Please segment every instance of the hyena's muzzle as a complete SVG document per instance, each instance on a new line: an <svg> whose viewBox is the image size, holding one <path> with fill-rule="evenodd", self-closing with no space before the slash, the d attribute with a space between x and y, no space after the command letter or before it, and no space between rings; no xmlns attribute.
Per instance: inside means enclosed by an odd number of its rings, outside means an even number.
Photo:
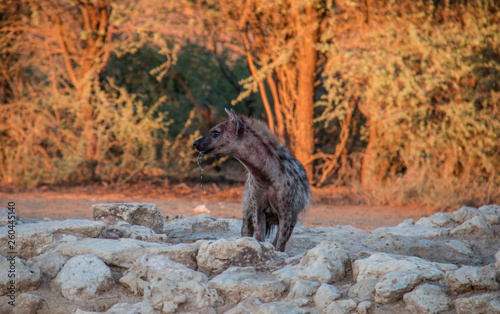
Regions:
<svg viewBox="0 0 500 314"><path fill-rule="evenodd" d="M194 148L200 152L206 154L210 153L210 152L214 149L210 147L211 142L209 138L206 137L208 136L204 136L195 141L193 143Z"/></svg>

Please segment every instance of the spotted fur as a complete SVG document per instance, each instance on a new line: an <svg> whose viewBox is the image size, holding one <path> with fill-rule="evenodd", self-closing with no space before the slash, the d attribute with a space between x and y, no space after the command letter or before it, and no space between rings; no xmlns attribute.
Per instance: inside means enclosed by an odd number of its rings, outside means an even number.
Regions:
<svg viewBox="0 0 500 314"><path fill-rule="evenodd" d="M242 236L253 236L259 241L263 241L273 228L277 226L277 233L273 243L277 250L284 251L298 219L298 215L306 209L310 200L310 187L306 172L302 165L272 133L263 122L243 116L239 117L232 111L226 109L229 119L215 126L204 136L193 143L197 150L206 154L225 155L232 155L244 165L248 172L243 201L244 205L243 216Z"/></svg>

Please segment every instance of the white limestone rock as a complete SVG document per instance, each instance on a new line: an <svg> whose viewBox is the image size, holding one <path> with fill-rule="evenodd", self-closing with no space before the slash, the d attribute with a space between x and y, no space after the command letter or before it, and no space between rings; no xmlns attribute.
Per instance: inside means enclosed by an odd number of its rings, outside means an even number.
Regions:
<svg viewBox="0 0 500 314"><path fill-rule="evenodd" d="M368 314L371 308L373 307L373 303L369 301L362 301L364 302L360 302L357 307L356 310L358 314Z"/></svg>
<svg viewBox="0 0 500 314"><path fill-rule="evenodd" d="M11 224L12 221L14 225L17 225L20 219L19 215L16 213L9 210L8 208L4 207L0 207L0 226L5 226Z"/></svg>
<svg viewBox="0 0 500 314"><path fill-rule="evenodd" d="M152 308L162 313L168 313L183 312L221 306L224 301L215 289L209 286L205 283L199 282L195 280L181 281L175 281L167 279L158 280L153 282L144 289L144 298L152 300Z"/></svg>
<svg viewBox="0 0 500 314"><path fill-rule="evenodd" d="M424 284L419 286L411 292L407 293L402 297L406 305L406 309L411 313L421 313L432 314L450 310L451 309L452 301L446 292L446 290L439 286L428 284Z"/></svg>
<svg viewBox="0 0 500 314"><path fill-rule="evenodd" d="M490 215L499 217L500 215L500 205L492 204L490 205L484 205L478 208L478 211L483 214L486 215Z"/></svg>
<svg viewBox="0 0 500 314"><path fill-rule="evenodd" d="M232 266L238 266L242 267L249 266L257 266L262 265L271 260L274 255L274 248L271 244L264 242L259 242L253 238L244 237L233 241L222 239L215 241L202 241L198 242L199 246L197 257L198 270L203 272L208 275L216 275L221 273L228 268Z"/></svg>
<svg viewBox="0 0 500 314"><path fill-rule="evenodd" d="M203 214L195 216L189 217L182 215L168 215L164 227L164 232L168 237L170 242L178 243L182 242L187 243L195 242L199 240L215 240L223 238L240 237L241 233L241 220L233 219L229 219L215 218L208 214Z"/></svg>
<svg viewBox="0 0 500 314"><path fill-rule="evenodd" d="M112 239L96 239L88 238L72 243L59 244L55 249L56 252L68 257L85 254L95 254L106 263L109 265L126 268L130 268L137 259L139 257L145 254L161 254L179 256L179 249L183 251L184 262L193 267L193 256L197 250L196 246L191 246L187 253L185 246L179 247L166 244L149 242L125 238L116 240Z"/></svg>
<svg viewBox="0 0 500 314"><path fill-rule="evenodd" d="M499 249L495 255L495 268L497 272L497 274L500 274L500 251Z"/></svg>
<svg viewBox="0 0 500 314"><path fill-rule="evenodd" d="M164 217L157 208L156 204L150 203L113 203L111 204L96 204L92 205L93 217L96 221L103 221L109 224L113 225L120 221L124 221L133 225L140 225L151 229L157 233L163 233Z"/></svg>
<svg viewBox="0 0 500 314"><path fill-rule="evenodd" d="M290 302L276 302L264 303L256 298L251 298L253 299L248 299L241 302L235 307L224 314L284 314L282 313L291 314L305 314L310 312L300 308Z"/></svg>
<svg viewBox="0 0 500 314"><path fill-rule="evenodd" d="M420 226L436 228L447 228L454 227L455 222L452 217L452 213L449 213L439 212L429 217L424 217L419 220L415 223L416 226Z"/></svg>
<svg viewBox="0 0 500 314"><path fill-rule="evenodd" d="M108 225L105 230L104 238L116 239L123 238L128 238L150 242L158 242L163 243L168 242L168 237L164 234L158 234L153 230L147 227L139 225L133 225L127 222L123 221L119 221L113 225Z"/></svg>
<svg viewBox="0 0 500 314"><path fill-rule="evenodd" d="M372 233L375 235L382 237L391 236L414 237L428 238L432 238L444 236L448 235L450 232L450 228L438 228L434 227L422 222L421 225L416 225L413 219L408 219L394 227L388 227L375 229Z"/></svg>
<svg viewBox="0 0 500 314"><path fill-rule="evenodd" d="M451 214L452 216L453 222L454 220L457 224L461 224L468 220L473 218L473 217L481 215L481 211L480 213L476 208L472 207L465 206L455 211Z"/></svg>
<svg viewBox="0 0 500 314"><path fill-rule="evenodd" d="M96 298L97 294L104 292L110 289L113 283L111 272L108 266L94 254L76 256L67 261L65 265L51 284L52 290L60 292L66 299L77 301L90 300Z"/></svg>
<svg viewBox="0 0 500 314"><path fill-rule="evenodd" d="M314 301L316 305L317 308L324 310L326 310L330 304L339 299L340 299L341 295L341 291L333 285L323 283L319 288L314 296Z"/></svg>
<svg viewBox="0 0 500 314"><path fill-rule="evenodd" d="M299 264L294 266L290 265L287 266L274 272L277 275L286 278L293 278L298 277L307 280L316 281L322 283L333 283L345 278L346 273L346 269L345 265L348 260L348 256L344 249L337 243L326 241L322 241L318 246L306 252L301 259Z"/></svg>
<svg viewBox="0 0 500 314"><path fill-rule="evenodd" d="M332 302L328 307L324 313L333 314L348 314L350 313L357 308L357 304L354 300L350 299L345 299L347 300L341 300Z"/></svg>
<svg viewBox="0 0 500 314"><path fill-rule="evenodd" d="M231 304L236 304L246 299L253 298L257 298L263 302L272 302L282 299L289 288L289 283L285 280L276 276L258 272L252 267L231 267L211 280L209 281L209 285L214 288L224 297L225 301Z"/></svg>
<svg viewBox="0 0 500 314"><path fill-rule="evenodd" d="M37 289L41 283L42 279L40 270L36 265L28 266L26 261L17 257L11 257L5 258L0 254L0 296L7 295L13 295ZM10 282L14 280L14 283Z"/></svg>
<svg viewBox="0 0 500 314"><path fill-rule="evenodd" d="M375 297L377 280L373 279L362 279L349 288L348 295L351 298L355 299L359 301L373 301Z"/></svg>
<svg viewBox="0 0 500 314"><path fill-rule="evenodd" d="M45 301L42 297L32 294L26 293L22 293L16 297L15 307L10 307L12 311L9 313L15 314L19 314L36 313L43 308Z"/></svg>
<svg viewBox="0 0 500 314"><path fill-rule="evenodd" d="M141 311L142 302L132 304L130 303L118 303L109 308L105 313L108 314L136 314L141 313L140 309Z"/></svg>
<svg viewBox="0 0 500 314"><path fill-rule="evenodd" d="M145 290L151 283L165 279L181 282L192 281L196 281L201 283L205 283L208 281L208 277L204 274L191 269L182 264L172 261L167 255L156 255L146 254L137 258L137 259L131 268L126 271L120 279L120 283L133 293L136 295L144 295Z"/></svg>
<svg viewBox="0 0 500 314"><path fill-rule="evenodd" d="M50 280L56 277L68 259L63 255L56 252L52 250L50 250L38 256L33 257L26 263L29 265L39 267L43 274L45 274Z"/></svg>
<svg viewBox="0 0 500 314"><path fill-rule="evenodd" d="M383 277L382 281L378 282L375 287L376 292L375 299L376 303L387 304L392 303L402 298L405 293L412 290L416 285L423 281L424 277L420 273L416 272L398 271L394 271L387 274Z"/></svg>
<svg viewBox="0 0 500 314"><path fill-rule="evenodd" d="M474 252L471 247L471 246L459 240L453 239L452 240L446 241L444 244L455 252L468 257L472 257L474 256Z"/></svg>
<svg viewBox="0 0 500 314"><path fill-rule="evenodd" d="M494 267L490 265L482 267L464 266L457 270L447 272L445 276L445 280L451 291L458 294L467 292L473 290L499 290L500 286L496 280L496 272Z"/></svg>
<svg viewBox="0 0 500 314"><path fill-rule="evenodd" d="M54 221L17 225L15 230L16 232L16 247L17 255L22 258L27 259L40 254L45 246L52 243L58 239L58 235L70 235L87 238L94 238L99 236L105 228L105 223L80 219L68 219L61 221ZM8 237L8 227L0 227L0 243L7 243Z"/></svg>
<svg viewBox="0 0 500 314"><path fill-rule="evenodd" d="M432 262L418 257L398 255L383 253L376 253L367 258L356 260L353 264L353 275L356 282L357 282L363 279L374 279L380 281L388 274L395 271L420 274L421 276L427 280L439 280L443 278L446 271L455 270L458 268L456 265L443 263Z"/></svg>
<svg viewBox="0 0 500 314"><path fill-rule="evenodd" d="M470 236L478 237L483 238L489 238L493 237L493 232L485 219L484 215L479 215L467 220L456 228L452 229L450 233L453 235Z"/></svg>
<svg viewBox="0 0 500 314"><path fill-rule="evenodd" d="M287 300L292 301L298 299L310 298L314 295L320 286L320 283L312 281L297 278L292 280L290 284L290 289L288 294L286 298Z"/></svg>
<svg viewBox="0 0 500 314"><path fill-rule="evenodd" d="M469 297L457 298L454 303L456 312L458 314L483 313L500 313L499 302L500 304L500 292L495 292L493 293L487 293L474 295Z"/></svg>

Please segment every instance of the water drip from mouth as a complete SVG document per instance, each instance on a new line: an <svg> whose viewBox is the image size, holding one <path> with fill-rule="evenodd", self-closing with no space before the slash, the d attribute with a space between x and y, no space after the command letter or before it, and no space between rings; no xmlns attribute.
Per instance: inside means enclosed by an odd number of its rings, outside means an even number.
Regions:
<svg viewBox="0 0 500 314"><path fill-rule="evenodd" d="M200 152L197 158L197 163L200 169L201 175L201 180L200 187L203 188L203 177L204 171L201 165L201 160L203 156L203 152Z"/></svg>

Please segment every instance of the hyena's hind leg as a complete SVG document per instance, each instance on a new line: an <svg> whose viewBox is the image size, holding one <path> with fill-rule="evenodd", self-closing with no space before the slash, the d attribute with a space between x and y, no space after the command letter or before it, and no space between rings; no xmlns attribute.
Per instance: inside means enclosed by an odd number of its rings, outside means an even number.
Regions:
<svg viewBox="0 0 500 314"><path fill-rule="evenodd" d="M248 181L245 190L243 200L244 209L243 210L243 217L241 233L241 237L253 237L254 233L253 220L253 212L256 205L255 200L252 195L249 188L249 183Z"/></svg>
<svg viewBox="0 0 500 314"><path fill-rule="evenodd" d="M274 241L276 250L281 251L285 253L286 245L292 233L297 221L297 218L293 216L291 212L281 212L279 215L279 222L277 235L275 241Z"/></svg>
<svg viewBox="0 0 500 314"><path fill-rule="evenodd" d="M254 233L254 231L252 219L252 213L251 213L244 211L243 224L242 223L241 236L244 237L252 237Z"/></svg>

